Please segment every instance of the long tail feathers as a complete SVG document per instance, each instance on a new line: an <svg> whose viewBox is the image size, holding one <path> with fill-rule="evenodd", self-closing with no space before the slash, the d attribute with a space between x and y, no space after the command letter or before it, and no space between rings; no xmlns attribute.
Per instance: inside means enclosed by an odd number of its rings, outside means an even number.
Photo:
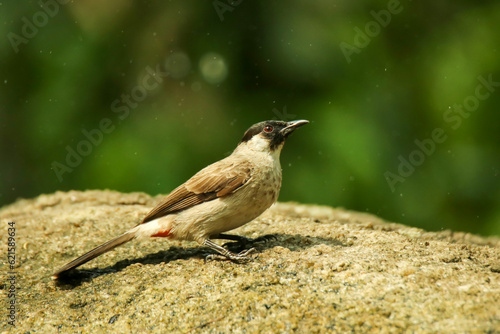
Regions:
<svg viewBox="0 0 500 334"><path fill-rule="evenodd" d="M135 237L135 233L132 233L129 231L97 247L83 255L72 261L68 263L55 272L52 276L53 279L57 279L60 275L85 263L131 240Z"/></svg>

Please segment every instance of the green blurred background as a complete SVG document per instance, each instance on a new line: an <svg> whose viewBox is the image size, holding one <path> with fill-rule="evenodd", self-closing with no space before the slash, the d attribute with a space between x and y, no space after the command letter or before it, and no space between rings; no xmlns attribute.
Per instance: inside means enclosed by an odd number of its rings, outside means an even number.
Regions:
<svg viewBox="0 0 500 334"><path fill-rule="evenodd" d="M112 189L124 192L141 191L154 195L167 193L205 165L229 155L249 125L265 119L308 119L312 123L291 136L282 154L283 184L280 200L324 204L373 213L389 220L433 230L449 229L500 236L500 93L500 1L331 1L213 1L45 0L1 2L0 37L0 132L0 205L58 190ZM439 142L431 142L436 128L444 131ZM425 142L427 153L414 142ZM67 161L68 150L77 153ZM92 135L93 144L84 133Z"/></svg>

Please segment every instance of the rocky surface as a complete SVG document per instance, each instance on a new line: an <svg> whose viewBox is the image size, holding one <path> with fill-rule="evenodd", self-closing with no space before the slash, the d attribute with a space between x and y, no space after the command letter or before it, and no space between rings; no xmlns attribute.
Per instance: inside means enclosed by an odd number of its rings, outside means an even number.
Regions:
<svg viewBox="0 0 500 334"><path fill-rule="evenodd" d="M500 333L500 239L447 231L436 233L387 222L371 215L326 207L284 203L277 204L256 220L233 232L250 237L276 233L277 239L255 245L258 251L251 262L242 265L224 261L204 261L210 250L191 242L173 242L158 238L143 242L132 241L84 265L65 280L55 281L49 277L61 265L134 226L161 197L152 198L142 193L123 194L109 191L71 192L38 196L32 200L21 200L0 210L0 220L3 225L2 247L6 247L8 222L15 222L16 264L14 269L16 293L16 319L14 329L7 321L7 309L2 307L1 330L6 332L33 333L58 332L66 333L135 332L225 333L236 332L286 332L461 333ZM2 259L2 273L11 272L5 255ZM1 288L8 291L11 284L3 279Z"/></svg>

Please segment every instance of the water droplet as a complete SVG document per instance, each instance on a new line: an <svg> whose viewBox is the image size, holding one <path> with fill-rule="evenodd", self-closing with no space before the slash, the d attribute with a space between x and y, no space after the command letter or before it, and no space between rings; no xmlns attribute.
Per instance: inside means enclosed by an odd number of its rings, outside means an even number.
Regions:
<svg viewBox="0 0 500 334"><path fill-rule="evenodd" d="M228 74L228 68L227 63L224 57L219 54L215 53L208 53L203 55L199 63L199 67L203 76L208 83L214 84L218 84L224 81Z"/></svg>

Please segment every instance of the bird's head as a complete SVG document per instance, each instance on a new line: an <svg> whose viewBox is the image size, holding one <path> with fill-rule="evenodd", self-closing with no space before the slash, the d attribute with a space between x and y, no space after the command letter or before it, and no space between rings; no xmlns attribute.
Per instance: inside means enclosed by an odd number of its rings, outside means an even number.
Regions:
<svg viewBox="0 0 500 334"><path fill-rule="evenodd" d="M239 145L246 145L247 148L258 151L268 151L272 152L276 151L279 152L283 146L286 138L298 128L310 122L306 120L300 120L287 122L274 120L268 120L270 121L265 121L252 125L245 133Z"/></svg>

